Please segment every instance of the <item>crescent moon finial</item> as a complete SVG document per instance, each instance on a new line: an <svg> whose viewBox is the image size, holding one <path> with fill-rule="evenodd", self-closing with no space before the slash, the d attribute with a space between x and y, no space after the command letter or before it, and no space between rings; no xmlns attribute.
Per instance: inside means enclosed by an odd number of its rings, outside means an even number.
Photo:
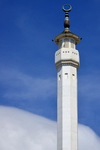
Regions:
<svg viewBox="0 0 100 150"><path fill-rule="evenodd" d="M65 12L70 12L72 10L72 6L69 4L65 4L64 6L63 4L62 10ZM69 9L65 9L65 6L69 6Z"/></svg>
<svg viewBox="0 0 100 150"><path fill-rule="evenodd" d="M63 5L62 9L65 13L64 28L66 29L63 31L69 31L70 26L69 13L72 9L72 6L68 4L64 4L66 5ZM65 6L68 6L68 9L65 9Z"/></svg>

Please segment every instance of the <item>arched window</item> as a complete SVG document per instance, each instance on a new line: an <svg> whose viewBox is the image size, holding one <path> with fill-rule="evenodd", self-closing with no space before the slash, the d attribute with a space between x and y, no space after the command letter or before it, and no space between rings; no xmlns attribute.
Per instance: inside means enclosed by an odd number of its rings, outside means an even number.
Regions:
<svg viewBox="0 0 100 150"><path fill-rule="evenodd" d="M75 43L73 39L71 39L71 48L74 48Z"/></svg>
<svg viewBox="0 0 100 150"><path fill-rule="evenodd" d="M62 46L62 40L60 40L59 43L59 50Z"/></svg>
<svg viewBox="0 0 100 150"><path fill-rule="evenodd" d="M66 38L64 40L64 47L67 48L69 47L69 40L70 39Z"/></svg>

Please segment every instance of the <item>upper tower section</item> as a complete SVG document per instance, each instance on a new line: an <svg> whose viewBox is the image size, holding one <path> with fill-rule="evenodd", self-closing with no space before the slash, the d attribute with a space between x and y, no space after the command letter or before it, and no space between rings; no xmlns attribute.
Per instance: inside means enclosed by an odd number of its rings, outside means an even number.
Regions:
<svg viewBox="0 0 100 150"><path fill-rule="evenodd" d="M80 41L80 37L79 36L75 34L70 31L70 26L69 13L72 9L72 6L68 4L65 4L62 8L62 9L65 13L64 26L64 31L56 36L55 38L55 42L56 44L61 46L61 44L60 40L63 38L68 37L73 39L75 44L75 45L79 43ZM65 6L68 6L69 8L70 9L65 9Z"/></svg>
<svg viewBox="0 0 100 150"><path fill-rule="evenodd" d="M79 36L75 34L70 31L70 26L69 13L72 9L72 6L68 4L65 4L62 8L62 9L65 13L64 26L64 31L56 36L54 42L55 40L55 42L58 46L58 51L56 51L55 56L55 60L56 68L58 68L64 64L69 65L75 66L77 69L79 66L79 53L76 49L76 43L77 45L80 41L80 37ZM65 9L65 6L69 7L67 8L69 9Z"/></svg>

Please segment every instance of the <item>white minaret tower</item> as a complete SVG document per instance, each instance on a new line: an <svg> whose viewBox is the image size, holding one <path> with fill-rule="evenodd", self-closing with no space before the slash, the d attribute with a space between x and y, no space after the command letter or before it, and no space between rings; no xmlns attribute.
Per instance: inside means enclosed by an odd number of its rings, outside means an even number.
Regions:
<svg viewBox="0 0 100 150"><path fill-rule="evenodd" d="M71 11L72 7L68 4L67 4L62 7L63 11L65 11L64 30L64 31L55 37L55 42L58 46L58 49L55 54L55 61L57 72L57 150L78 150L77 145L77 122L77 70L79 66L79 53L77 49L76 51L76 44L78 44L80 40L79 36L73 33L69 30L70 24L68 12ZM69 8L67 11L64 7L67 5Z"/></svg>

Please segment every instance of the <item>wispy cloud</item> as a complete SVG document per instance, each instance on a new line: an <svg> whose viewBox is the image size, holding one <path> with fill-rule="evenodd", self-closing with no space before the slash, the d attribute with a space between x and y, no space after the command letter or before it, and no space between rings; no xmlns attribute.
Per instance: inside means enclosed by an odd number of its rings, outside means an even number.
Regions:
<svg viewBox="0 0 100 150"><path fill-rule="evenodd" d="M38 78L30 76L20 72L18 70L14 70L8 69L10 70L2 70L1 73L0 78L0 82L2 85L4 89L5 87L5 92L3 93L3 97L7 98L8 99L13 99L30 100L34 98L34 100L38 98L42 98L44 99L50 97L52 97L55 93L55 88L56 90L55 85L56 87L55 79L53 78L46 79L42 78Z"/></svg>
<svg viewBox="0 0 100 150"><path fill-rule="evenodd" d="M89 126L93 129L94 129L97 134L100 135L100 129L99 125L100 119L100 114L99 116L100 112L100 78L99 74L100 74L99 70L97 71L93 71L93 70L86 74L85 72L81 77L80 75L79 82L79 122L81 123Z"/></svg>
<svg viewBox="0 0 100 150"><path fill-rule="evenodd" d="M90 71L90 74L86 74L80 77L79 80L79 94L83 97L89 100L98 100L98 97L100 100L100 93L99 95L100 87L100 75L99 77L100 72L99 71L97 72L93 72L91 73Z"/></svg>

